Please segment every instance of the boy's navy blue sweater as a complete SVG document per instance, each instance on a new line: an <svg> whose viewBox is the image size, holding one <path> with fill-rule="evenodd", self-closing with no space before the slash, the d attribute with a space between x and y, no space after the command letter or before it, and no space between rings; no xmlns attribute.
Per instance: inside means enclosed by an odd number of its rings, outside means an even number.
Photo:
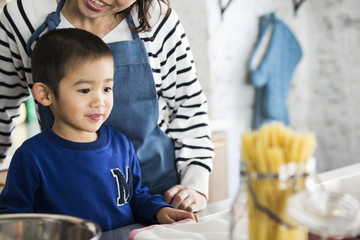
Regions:
<svg viewBox="0 0 360 240"><path fill-rule="evenodd" d="M0 213L49 213L70 215L87 219L96 222L105 231L117 228L137 222L148 223L156 223L155 214L159 209L165 206L171 206L165 203L161 195L150 195L147 188L141 185L140 167L132 145L124 135L110 128L102 126L99 131L99 137L95 142L85 143L72 142L61 138L49 129L25 141L15 153L11 161L5 186L0 196Z"/></svg>

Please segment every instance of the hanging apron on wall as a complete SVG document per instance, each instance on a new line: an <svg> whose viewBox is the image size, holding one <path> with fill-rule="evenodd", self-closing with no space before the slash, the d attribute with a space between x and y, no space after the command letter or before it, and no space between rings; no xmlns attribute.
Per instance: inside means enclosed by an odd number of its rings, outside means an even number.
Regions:
<svg viewBox="0 0 360 240"><path fill-rule="evenodd" d="M110 43L108 45L112 52L114 57L115 66L114 83L114 106L110 115L105 124L125 134L133 143L141 167L142 183L147 186L152 194L157 193L163 194L166 190L179 183L179 176L176 170L174 145L172 140L162 131L158 125L159 110L156 89L151 68L148 57L148 54L143 42L137 33L131 32L133 40ZM64 4L65 0L61 0L57 8L56 12L49 14L44 23L38 29L44 28L41 32L36 30L28 43L28 49L44 30L47 26L51 30L55 29L60 22L60 12ZM39 104L39 111L41 126L42 129L52 126L54 119L49 107L45 107ZM131 14L127 14L126 20L130 26L135 27Z"/></svg>
<svg viewBox="0 0 360 240"><path fill-rule="evenodd" d="M259 23L259 37L256 45L249 62L249 68L252 84L256 87L255 98L255 105L252 128L257 129L264 123L274 121L280 121L287 125L290 123L287 108L287 99L293 73L302 56L302 50L297 40L294 35L288 27L272 13L271 14L262 16ZM257 58L259 60L259 52L265 48L266 45L265 53L258 66L254 67ZM265 42L269 35L269 43Z"/></svg>

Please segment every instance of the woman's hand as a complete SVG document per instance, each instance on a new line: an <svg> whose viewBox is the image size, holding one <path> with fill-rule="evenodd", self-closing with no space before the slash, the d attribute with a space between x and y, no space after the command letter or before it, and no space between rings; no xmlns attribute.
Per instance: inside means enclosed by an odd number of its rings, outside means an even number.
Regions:
<svg viewBox="0 0 360 240"><path fill-rule="evenodd" d="M168 224L172 223L185 219L191 219L197 222L198 222L198 217L196 214L182 210L176 209L174 209L170 207L163 207L156 213L156 217L159 223L164 224Z"/></svg>
<svg viewBox="0 0 360 240"><path fill-rule="evenodd" d="M186 187L179 185L175 185L175 186L171 188L166 192L165 191L164 198L165 202L172 205L176 208L188 211L189 212L197 212L202 210L206 208L207 204L207 200L205 196L202 194L191 188Z"/></svg>

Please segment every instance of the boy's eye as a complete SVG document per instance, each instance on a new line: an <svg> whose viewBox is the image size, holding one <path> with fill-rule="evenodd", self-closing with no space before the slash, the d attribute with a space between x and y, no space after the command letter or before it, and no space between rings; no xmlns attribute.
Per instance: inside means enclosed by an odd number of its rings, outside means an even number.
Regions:
<svg viewBox="0 0 360 240"><path fill-rule="evenodd" d="M110 87L105 87L104 90L104 92L111 92L112 90L112 88Z"/></svg>
<svg viewBox="0 0 360 240"><path fill-rule="evenodd" d="M90 92L90 89L81 89L77 91L81 92L79 93L84 93L85 94Z"/></svg>

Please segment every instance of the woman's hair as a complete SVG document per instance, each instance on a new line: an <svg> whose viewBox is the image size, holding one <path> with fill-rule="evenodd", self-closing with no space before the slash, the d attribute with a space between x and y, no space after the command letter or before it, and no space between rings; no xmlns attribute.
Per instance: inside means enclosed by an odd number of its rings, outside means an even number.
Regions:
<svg viewBox="0 0 360 240"><path fill-rule="evenodd" d="M131 30L138 33L143 32L150 31L152 27L150 24L150 17L151 17L150 13L150 9L153 3L153 2L157 1L159 5L161 1L162 2L165 3L168 7L166 10L166 14L168 15L170 11L169 5L170 6L169 0L136 0L136 1L132 6L125 10L120 13L123 13L128 14L134 6L138 8L138 12L139 24L140 25L135 28Z"/></svg>
<svg viewBox="0 0 360 240"><path fill-rule="evenodd" d="M64 28L50 31L41 36L38 40L33 51L31 60L32 70L33 82L41 82L45 84L49 87L56 97L58 96L58 87L59 83L66 75L69 71L73 70L87 62L95 61L101 58L113 58L112 52L106 44L97 36L85 30L73 28Z"/></svg>

